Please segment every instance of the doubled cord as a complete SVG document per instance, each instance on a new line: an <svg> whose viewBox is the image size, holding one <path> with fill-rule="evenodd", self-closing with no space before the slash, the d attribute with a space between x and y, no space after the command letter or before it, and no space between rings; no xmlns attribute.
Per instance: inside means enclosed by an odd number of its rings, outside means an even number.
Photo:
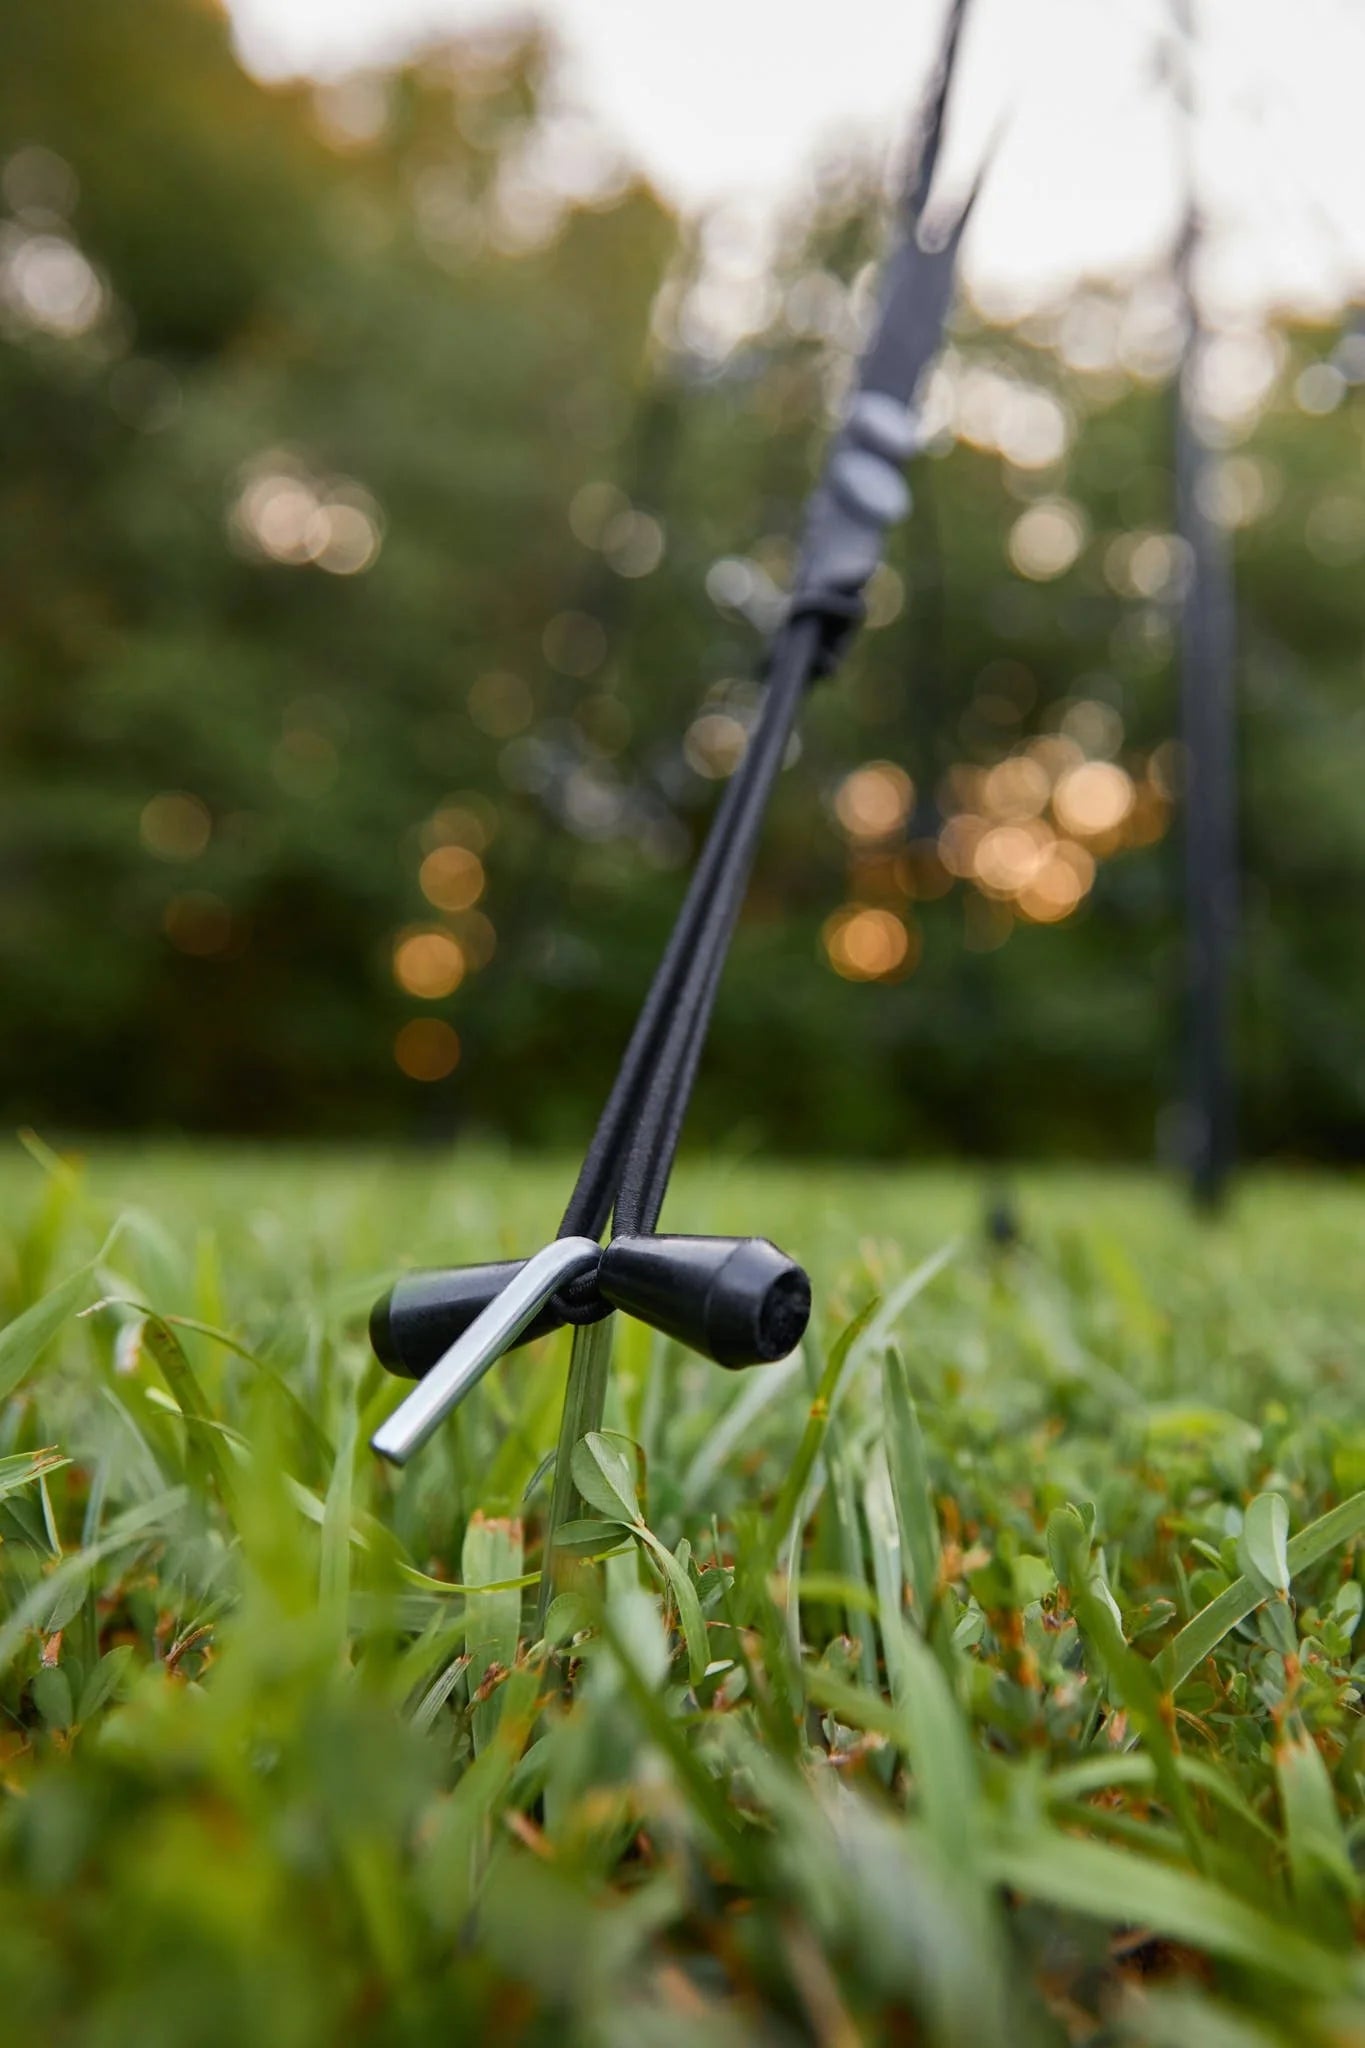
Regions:
<svg viewBox="0 0 1365 2048"><path fill-rule="evenodd" d="M941 138L944 107L967 0L950 0L944 45L904 202L903 232L885 269L880 313L846 414L807 509L788 611L769 648L765 693L741 762L726 785L583 1162L554 1242L528 1261L408 1276L374 1305L370 1328L376 1355L394 1370L426 1379L375 1436L376 1447L401 1464L506 1348L559 1323L588 1324L620 1308L728 1368L784 1357L800 1339L810 1312L811 1284L800 1267L766 1239L660 1236L657 1227L730 944L741 911L763 819L809 684L834 670L864 613L863 592L883 557L886 529L910 509L903 469L917 442L914 393L939 344L970 200L946 234L930 247L918 232Z"/></svg>
<svg viewBox="0 0 1365 2048"><path fill-rule="evenodd" d="M941 59L933 79L906 190L902 233L885 270L880 310L849 409L808 508L788 614L770 649L766 694L741 764L727 785L559 1226L561 1237L601 1237L610 1219L616 1236L650 1235L657 1226L730 943L740 911L764 814L808 685L835 668L863 613L863 590L883 556L885 530L910 508L902 470L917 443L912 401L921 376L937 349L951 294L957 251L975 193L932 248L918 233L941 142L944 110L967 0L952 0ZM559 1291L554 1306L565 1321L587 1323L609 1312L590 1272Z"/></svg>
<svg viewBox="0 0 1365 2048"><path fill-rule="evenodd" d="M820 620L809 614L790 623L777 642L761 715L750 737L744 765L748 770L735 813L729 818L719 872L693 956L674 998L673 1012L656 1056L622 1166L613 1219L617 1231L636 1235L652 1231L657 1224L728 949L741 908L767 804L784 760L806 687L816 669L821 643Z"/></svg>
<svg viewBox="0 0 1365 2048"><path fill-rule="evenodd" d="M805 688L816 668L822 638L818 621L807 616L792 622L774 644L769 685L742 761L727 787L590 1145L558 1234L600 1236L612 1214L617 1232L651 1232L658 1219L733 929L739 913L772 785L782 765ZM606 1314L591 1274L562 1290L555 1303L565 1320L580 1324Z"/></svg>

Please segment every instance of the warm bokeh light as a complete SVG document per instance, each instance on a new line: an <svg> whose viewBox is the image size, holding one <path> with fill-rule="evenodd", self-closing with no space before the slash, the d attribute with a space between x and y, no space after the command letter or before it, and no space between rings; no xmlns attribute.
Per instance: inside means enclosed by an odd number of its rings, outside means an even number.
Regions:
<svg viewBox="0 0 1365 2048"><path fill-rule="evenodd" d="M1134 785L1127 772L1115 763L1104 761L1089 761L1071 769L1060 778L1053 795L1053 809L1063 829L1082 837L1098 836L1113 831L1127 817L1134 804Z"/></svg>
<svg viewBox="0 0 1365 2048"><path fill-rule="evenodd" d="M190 891L171 897L163 912L162 927L167 939L182 952L195 957L211 957L227 950L232 938L232 919L227 905L221 898L208 892Z"/></svg>
<svg viewBox="0 0 1365 2048"><path fill-rule="evenodd" d="M396 1063L405 1076L421 1082L434 1082L445 1078L454 1071L460 1059L461 1045L458 1034L446 1021L433 1018L415 1018L403 1025L396 1035L393 1050Z"/></svg>
<svg viewBox="0 0 1365 2048"><path fill-rule="evenodd" d="M988 828L986 821L975 813L961 812L947 819L940 834L938 844L939 857L948 873L962 880L973 875L976 847Z"/></svg>
<svg viewBox="0 0 1365 2048"><path fill-rule="evenodd" d="M1104 555L1104 572L1111 586L1122 596L1152 600L1180 597L1189 572L1187 544L1178 536L1167 532L1146 530L1121 534L1111 541Z"/></svg>
<svg viewBox="0 0 1365 2048"><path fill-rule="evenodd" d="M889 564L881 563L875 569L865 592L865 625L870 630L878 630L894 622L900 615L904 606L904 580Z"/></svg>
<svg viewBox="0 0 1365 2048"><path fill-rule="evenodd" d="M912 970L920 955L920 936L891 910L865 905L845 905L825 922L822 935L827 957L837 973L847 979L866 981L893 978Z"/></svg>
<svg viewBox="0 0 1365 2048"><path fill-rule="evenodd" d="M1061 722L1061 734L1075 742L1085 756L1095 759L1111 759L1120 750L1124 735L1124 724L1120 713L1110 704L1093 699L1081 699L1069 706Z"/></svg>
<svg viewBox="0 0 1365 2048"><path fill-rule="evenodd" d="M1020 574L1034 581L1050 580L1064 574L1077 559L1085 539L1085 523L1079 508L1066 499L1049 499L1033 504L1016 520L1009 535L1008 550L1011 563Z"/></svg>
<svg viewBox="0 0 1365 2048"><path fill-rule="evenodd" d="M466 961L462 948L451 934L439 928L416 928L399 935L393 949L393 970L395 981L407 994L434 1001L451 994L465 977Z"/></svg>
<svg viewBox="0 0 1365 2048"><path fill-rule="evenodd" d="M423 850L428 852L443 844L455 844L482 855L497 832L498 816L496 808L482 792L461 792L439 807L422 828L420 837Z"/></svg>
<svg viewBox="0 0 1365 2048"><path fill-rule="evenodd" d="M1211 464L1199 480L1199 502L1206 515L1217 523L1234 530L1249 527L1271 510L1281 494L1282 478L1273 464L1244 453L1238 453Z"/></svg>
<svg viewBox="0 0 1365 2048"><path fill-rule="evenodd" d="M596 548L600 546L610 522L631 509L623 491L609 481L590 481L581 486L570 501L568 512L569 526L574 535L585 547Z"/></svg>
<svg viewBox="0 0 1365 2048"><path fill-rule="evenodd" d="M478 901L485 887L485 872L479 856L464 846L448 844L434 848L423 860L419 874L420 887L427 898L436 908L449 911L465 911Z"/></svg>
<svg viewBox="0 0 1365 2048"><path fill-rule="evenodd" d="M473 909L458 915L454 920L455 937L463 955L467 971L476 972L487 966L494 956L497 944L495 927L481 910Z"/></svg>
<svg viewBox="0 0 1365 2048"><path fill-rule="evenodd" d="M306 538L312 560L326 572L340 576L356 575L369 568L379 554L380 538L378 524L370 510L363 505L345 500L334 500L319 507L308 527Z"/></svg>
<svg viewBox="0 0 1365 2048"><path fill-rule="evenodd" d="M158 858L169 861L190 861L202 855L208 845L213 823L207 806L195 795L182 791L166 791L151 798L140 813L139 832L143 847Z"/></svg>
<svg viewBox="0 0 1365 2048"><path fill-rule="evenodd" d="M646 513L625 509L613 515L607 522L601 534L600 547L608 566L617 574L628 579L642 578L657 569L664 556L664 532L658 521Z"/></svg>
<svg viewBox="0 0 1365 2048"><path fill-rule="evenodd" d="M854 840L873 841L892 837L903 829L913 807L915 791L911 779L898 764L874 760L849 774L840 785L834 801L836 815L845 832Z"/></svg>
<svg viewBox="0 0 1365 2048"><path fill-rule="evenodd" d="M1030 831L1028 824L998 824L982 835L975 848L973 858L973 874L980 887L988 894L1003 897L1013 896L1028 886L1048 858L1052 836L1044 826Z"/></svg>
<svg viewBox="0 0 1365 2048"><path fill-rule="evenodd" d="M1163 837L1170 824L1171 808L1169 799L1153 780L1146 778L1135 785L1133 807L1124 823L1123 836L1125 845L1135 848L1155 844Z"/></svg>
<svg viewBox="0 0 1365 2048"><path fill-rule="evenodd" d="M687 762L697 774L712 780L725 779L733 773L742 758L748 743L747 730L741 721L730 713L711 711L703 713L691 723L684 737L683 750Z"/></svg>
<svg viewBox="0 0 1365 2048"><path fill-rule="evenodd" d="M1040 766L1053 785L1071 768L1079 765L1086 759L1083 749L1075 740L1059 733L1046 733L1028 742L1027 755Z"/></svg>
<svg viewBox="0 0 1365 2048"><path fill-rule="evenodd" d="M349 577L371 567L381 546L379 509L372 495L357 483L344 478L325 485L304 472L291 456L264 456L251 466L228 518L229 533L245 552L288 565L314 564L333 575Z"/></svg>
<svg viewBox="0 0 1365 2048"><path fill-rule="evenodd" d="M1360 495L1337 492L1320 496L1309 511L1305 524L1305 543L1310 553L1329 567L1344 568L1359 562L1365 554L1365 500Z"/></svg>
<svg viewBox="0 0 1365 2048"><path fill-rule="evenodd" d="M1059 841L1016 898L1017 908L1032 921L1043 923L1058 922L1076 909L1092 885L1094 876L1094 861L1085 849L1067 841Z"/></svg>
<svg viewBox="0 0 1365 2048"><path fill-rule="evenodd" d="M1003 820L1019 820L1038 816L1046 807L1051 791L1050 778L1040 762L1028 754L1010 756L988 771L982 784L982 795L986 807L993 816Z"/></svg>

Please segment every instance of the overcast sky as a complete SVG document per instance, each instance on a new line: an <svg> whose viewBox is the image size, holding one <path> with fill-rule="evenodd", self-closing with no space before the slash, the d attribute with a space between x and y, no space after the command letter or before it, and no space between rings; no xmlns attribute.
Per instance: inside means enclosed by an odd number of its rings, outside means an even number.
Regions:
<svg viewBox="0 0 1365 2048"><path fill-rule="evenodd" d="M943 0L543 0L537 11L564 47L569 91L675 203L688 211L721 206L763 214L795 193L820 147L851 133L891 145L901 136L935 48ZM1116 274L1161 259L1178 216L1179 196L1171 92L1161 59L1169 38L1170 0L974 0L943 176L965 182L993 132L1001 139L967 250L968 281L1002 312L1034 302L1087 274ZM1365 9L1358 0L1196 0L1197 181L1212 225L1205 279L1212 310L1227 317L1279 300L1321 310L1365 288L1365 177L1361 136L1365 73ZM528 11L480 0L229 0L244 59L264 76L339 72L393 60L444 34Z"/></svg>

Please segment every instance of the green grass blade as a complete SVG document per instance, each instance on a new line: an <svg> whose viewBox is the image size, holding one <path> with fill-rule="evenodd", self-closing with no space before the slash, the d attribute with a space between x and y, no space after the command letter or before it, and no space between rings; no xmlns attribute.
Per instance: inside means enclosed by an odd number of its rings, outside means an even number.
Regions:
<svg viewBox="0 0 1365 2048"><path fill-rule="evenodd" d="M0 1501L40 1478L69 1464L70 1460L54 1449L47 1448L28 1453L0 1457Z"/></svg>
<svg viewBox="0 0 1365 2048"><path fill-rule="evenodd" d="M924 1440L903 1357L897 1345L888 1345L883 1374L884 1425L888 1467L914 1621L922 1632L927 1630L936 1595L941 1541L932 1498Z"/></svg>
<svg viewBox="0 0 1365 2048"><path fill-rule="evenodd" d="M848 1324L832 1348L807 1415L806 1423L794 1458L779 1493L769 1523L767 1555L770 1561L775 1560L789 1539L829 1427L832 1408L842 1378L859 1337L868 1326L878 1306L874 1298Z"/></svg>
<svg viewBox="0 0 1365 2048"><path fill-rule="evenodd" d="M537 1610L537 1630L543 1632L546 1614L557 1587L556 1535L561 1526L581 1516L583 1504L572 1471L574 1447L589 1433L599 1430L603 1420L615 1329L614 1315L593 1324L579 1326L574 1330L557 1447L551 1503L545 1532Z"/></svg>
<svg viewBox="0 0 1365 2048"><path fill-rule="evenodd" d="M0 1401L8 1398L22 1384L66 1322L85 1306L93 1289L95 1271L115 1243L119 1226L114 1227L97 1257L67 1277L0 1330Z"/></svg>
<svg viewBox="0 0 1365 2048"><path fill-rule="evenodd" d="M471 1591L465 1616L469 1692L472 1704L472 1729L476 1754L489 1746L496 1732L504 1703L498 1684L515 1665L520 1632L521 1594L506 1583L516 1578L523 1560L524 1540L521 1521L504 1518L486 1518L476 1510L466 1529L462 1552L462 1577Z"/></svg>
<svg viewBox="0 0 1365 2048"><path fill-rule="evenodd" d="M1255 1610L1267 1597L1265 1586L1242 1576L1195 1616L1159 1654L1153 1665L1161 1688L1172 1693L1196 1670L1238 1623ZM1289 1541L1286 1554L1291 1579L1304 1572L1330 1554L1365 1533L1365 1491L1358 1492L1326 1513Z"/></svg>
<svg viewBox="0 0 1365 2048"><path fill-rule="evenodd" d="M1002 1827L985 1852L995 1880L1027 1896L1115 1927L1138 1927L1322 1997L1344 1982L1340 1961L1331 1951L1305 1938L1205 1878L1114 1847L1042 1829L1016 1833Z"/></svg>

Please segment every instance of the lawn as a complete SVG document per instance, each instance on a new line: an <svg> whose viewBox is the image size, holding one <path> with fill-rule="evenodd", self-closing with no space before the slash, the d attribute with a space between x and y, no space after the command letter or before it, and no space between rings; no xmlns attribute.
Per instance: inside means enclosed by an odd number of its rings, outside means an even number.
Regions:
<svg viewBox="0 0 1365 2048"><path fill-rule="evenodd" d="M577 1502L545 1606L538 1585L568 1355L567 1334L510 1357L402 1475L372 1457L366 1438L401 1392L368 1358L365 1312L399 1266L529 1252L552 1230L573 1165L493 1156L95 1150L82 1165L14 1147L0 1166L0 1669L0 2005L10 2038L127 2048L492 2040L593 2044L1142 2042L1213 2048L1365 2040L1360 1793L1365 1764L1355 1658L1365 1514L1365 1189L1344 1179L1251 1177L1226 1222L1197 1227L1172 1189L1148 1177L1021 1173L1009 1185L1020 1237L1002 1246L982 1226L1000 1189L971 1173L694 1163L680 1171L664 1220L677 1228L768 1233L810 1267L817 1308L802 1356L730 1376L617 1318L604 1424L573 1451Z"/></svg>

